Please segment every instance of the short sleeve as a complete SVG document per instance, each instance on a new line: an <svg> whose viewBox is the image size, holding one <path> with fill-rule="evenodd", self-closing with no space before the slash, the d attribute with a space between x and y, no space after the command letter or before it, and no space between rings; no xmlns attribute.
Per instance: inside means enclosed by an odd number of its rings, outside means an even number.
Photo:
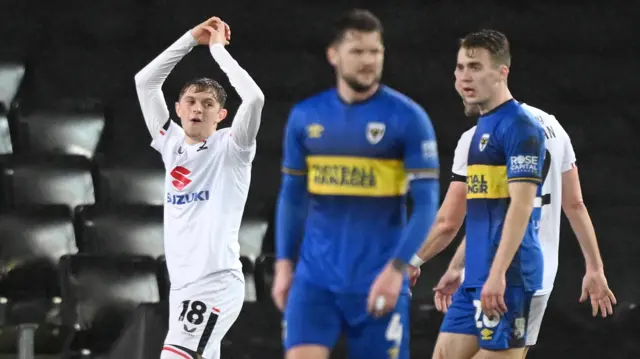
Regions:
<svg viewBox="0 0 640 359"><path fill-rule="evenodd" d="M306 151L304 147L304 133L301 125L304 120L304 115L301 109L296 105L291 111L285 127L285 131L283 141L283 151L282 172L287 174L296 175L305 175L307 171L306 164Z"/></svg>
<svg viewBox="0 0 640 359"><path fill-rule="evenodd" d="M475 125L473 128L463 133L459 140L455 149L454 154L452 169L452 176L451 180L454 181L466 182L467 171L467 167L468 155L471 141L473 136L475 132Z"/></svg>
<svg viewBox="0 0 640 359"><path fill-rule="evenodd" d="M410 179L429 178L437 179L439 175L439 165L438 148L434 130L430 119L427 114L423 109L416 105L409 113L406 117L407 124L404 134L404 164L405 170L410 174Z"/></svg>
<svg viewBox="0 0 640 359"><path fill-rule="evenodd" d="M526 119L517 119L508 127L504 133L503 141L505 150L507 171L508 182L519 181L541 183L545 152L546 152L545 142L545 138L543 130L538 124Z"/></svg>
<svg viewBox="0 0 640 359"><path fill-rule="evenodd" d="M562 164L562 168L561 170L563 173L575 168L576 158L575 152L570 139L568 135L565 138L564 155Z"/></svg>
<svg viewBox="0 0 640 359"><path fill-rule="evenodd" d="M184 133L181 127L173 121L170 118L165 124L159 131L160 136L155 136L151 143L151 147L158 151L162 155L164 160L166 150L172 148L172 143L174 143L178 140L184 137Z"/></svg>

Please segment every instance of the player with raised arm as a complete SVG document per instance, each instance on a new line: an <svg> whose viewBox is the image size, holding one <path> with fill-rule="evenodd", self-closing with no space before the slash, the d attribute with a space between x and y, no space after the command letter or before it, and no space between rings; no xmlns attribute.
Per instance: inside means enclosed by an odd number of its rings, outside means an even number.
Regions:
<svg viewBox="0 0 640 359"><path fill-rule="evenodd" d="M384 53L381 24L373 14L363 9L346 12L337 22L327 55L336 72L337 86L296 104L290 114L284 136L283 177L276 217L276 270L272 295L277 306L284 311L284 345L289 359L327 359L333 346L343 332L347 338L350 358L386 359L390 358L409 359L409 288L406 273L407 264L424 238L433 220L439 199L437 144L430 119L418 104L393 89L380 84ZM407 224L405 203L408 188L414 201L413 212Z"/></svg>
<svg viewBox="0 0 640 359"><path fill-rule="evenodd" d="M558 266L558 253L561 209L563 209L581 246L586 265L586 271L583 281L580 302L590 299L593 317L599 313L604 317L613 313L612 304L616 303L615 297L608 286L603 267L594 230L581 194L578 172L575 162L575 155L569 136L554 116L527 104L521 104L524 108L531 112L542 125L545 130L547 153L544 180L541 195L535 202L540 204L541 215L539 237L544 257L544 272L543 287L534 294L527 326L527 337L525 355L529 348L536 344L542 321L553 286ZM444 202L438 213L437 220L425 242L412 261L410 271L414 283L419 273L419 266L433 257L450 244L461 226L466 212L466 179L467 155L476 126L462 134L455 151L451 182ZM446 271L435 288L434 302L438 310L446 313L454 294L458 289L463 278L465 241L463 240L456 251ZM465 351L464 345L452 340L441 340L438 345L450 347L445 352L450 353L456 348ZM477 106L465 104L465 115L476 116L480 115ZM477 346L471 344L468 349L471 353L477 351ZM453 354L452 358L461 358L466 356ZM456 339L457 335L447 338Z"/></svg>
<svg viewBox="0 0 640 359"><path fill-rule="evenodd" d="M238 234L250 183L251 167L256 148L256 136L259 128L264 96L257 84L225 49L231 34L229 26L217 17L212 17L183 35L135 76L137 91L144 118L152 137L152 147L161 154L167 172L165 181L166 201L164 208L164 245L171 286L169 297L170 310L169 329L161 355L162 359L206 358L215 359L220 358L220 344L223 337L236 320L243 305L245 289L239 251ZM242 100L230 128L217 131L217 125L228 115L225 106L226 92L216 81L206 78L197 79L186 83L180 92L175 108L182 127L171 120L161 87L174 66L197 45L208 45L212 57L226 74Z"/></svg>

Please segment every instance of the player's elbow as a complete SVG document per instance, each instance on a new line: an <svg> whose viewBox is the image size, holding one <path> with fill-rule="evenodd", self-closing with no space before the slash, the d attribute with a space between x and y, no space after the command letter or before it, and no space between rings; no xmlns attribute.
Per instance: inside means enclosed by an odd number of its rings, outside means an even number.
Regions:
<svg viewBox="0 0 640 359"><path fill-rule="evenodd" d="M255 109L260 109L260 111L263 107L265 102L265 98L264 94L259 87L256 86L247 98L242 101L246 101L248 105Z"/></svg>
<svg viewBox="0 0 640 359"><path fill-rule="evenodd" d="M147 87L147 85L148 79L146 75L145 77L144 70L139 71L134 77L134 79L136 87L137 88L139 89Z"/></svg>
<svg viewBox="0 0 640 359"><path fill-rule="evenodd" d="M302 203L304 198L306 195L306 176L293 175L287 174L283 174L281 186L279 196L279 200L283 202L288 202L293 204L297 204Z"/></svg>
<svg viewBox="0 0 640 359"><path fill-rule="evenodd" d="M461 226L462 225L462 221L456 218L450 214L445 214L439 213L436 219L436 226L440 232L446 235L455 235Z"/></svg>
<svg viewBox="0 0 640 359"><path fill-rule="evenodd" d="M568 218L570 218L574 216L579 213L588 211L587 210L587 208L585 204L582 199L577 199L573 200L567 199L563 201L562 206L563 210Z"/></svg>
<svg viewBox="0 0 640 359"><path fill-rule="evenodd" d="M147 70L148 69L144 68L137 73L134 77L135 84L137 89L139 93L143 91L153 90L160 87L162 85L162 81L158 82L158 80L154 80L152 76Z"/></svg>

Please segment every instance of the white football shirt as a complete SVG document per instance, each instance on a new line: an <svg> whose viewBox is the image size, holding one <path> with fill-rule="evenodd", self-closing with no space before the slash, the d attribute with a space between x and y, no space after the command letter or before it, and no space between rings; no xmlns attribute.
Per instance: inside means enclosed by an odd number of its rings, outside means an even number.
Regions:
<svg viewBox="0 0 640 359"><path fill-rule="evenodd" d="M136 82L141 108L153 140L151 146L161 154L166 169L164 217L164 241L165 253L172 289L177 289L198 281L216 272L232 269L240 269L238 234L250 184L251 166L256 150L256 140L264 99L262 92L245 70L241 68L221 44L210 47L210 53L226 74L243 101L234 118L231 128L216 131L203 142L189 145L185 141L185 135L181 127L169 119L169 114L161 88L162 84L175 65L197 44L189 32L178 40L136 75Z"/></svg>
<svg viewBox="0 0 640 359"><path fill-rule="evenodd" d="M539 236L544 258L544 274L542 288L535 293L535 295L544 295L552 291L558 267L559 240L562 204L562 174L575 167L576 157L569 136L554 116L539 109L526 104L521 105L538 120L545 132L547 152L546 156L550 159L550 167L543 180L542 197L536 198L535 207L541 207L541 220L539 226ZM462 134L455 150L452 171L454 177L466 178L469 147L476 128L475 126Z"/></svg>

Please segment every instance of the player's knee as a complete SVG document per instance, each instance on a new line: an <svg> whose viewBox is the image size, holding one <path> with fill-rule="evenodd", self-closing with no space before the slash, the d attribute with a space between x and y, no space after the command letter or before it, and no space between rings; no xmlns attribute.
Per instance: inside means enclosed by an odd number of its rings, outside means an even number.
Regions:
<svg viewBox="0 0 640 359"><path fill-rule="evenodd" d="M524 352L524 348L513 348L515 349L501 350L496 351L492 350L481 349L472 359L519 359L523 358Z"/></svg>
<svg viewBox="0 0 640 359"><path fill-rule="evenodd" d="M433 354L432 359L470 359L479 349L477 343L477 339L475 336L469 335L449 333L440 333L437 340Z"/></svg>
<svg viewBox="0 0 640 359"><path fill-rule="evenodd" d="M286 359L328 359L330 354L329 348L323 346L317 345L301 345L288 349L286 355Z"/></svg>

